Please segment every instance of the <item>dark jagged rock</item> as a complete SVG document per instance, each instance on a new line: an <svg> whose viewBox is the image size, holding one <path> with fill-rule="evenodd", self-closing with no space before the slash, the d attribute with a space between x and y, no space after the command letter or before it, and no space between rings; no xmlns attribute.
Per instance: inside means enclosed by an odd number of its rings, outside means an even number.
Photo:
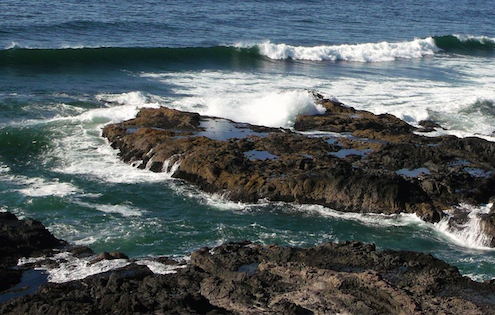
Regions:
<svg viewBox="0 0 495 315"><path fill-rule="evenodd" d="M112 253L105 252L101 252L96 258L91 261L91 264L93 264L103 260L125 259L129 259L129 257L123 253L119 252L110 252Z"/></svg>
<svg viewBox="0 0 495 315"><path fill-rule="evenodd" d="M44 285L37 294L22 297L0 304L0 313L5 314L231 314L447 314L495 314L494 305L495 283L478 283L460 275L457 269L427 254L403 251L377 251L374 245L356 242L328 243L304 249L273 245L263 246L246 241L235 243L227 243L212 249L204 248L192 253L190 265L174 274L164 275L153 274L147 267L134 264L112 271L65 283Z"/></svg>
<svg viewBox="0 0 495 315"><path fill-rule="evenodd" d="M16 284L21 280L22 270L13 270L12 267L16 266L19 258L31 256L43 255L49 252L54 248L66 245L65 242L57 239L38 221L32 219L20 220L13 214L8 212L0 212L0 292L5 290Z"/></svg>
<svg viewBox="0 0 495 315"><path fill-rule="evenodd" d="M400 212L415 213L427 221L436 222L444 216L443 210L461 203L477 205L488 203L495 195L495 144L479 138L458 138L453 136L427 137L416 134L420 130L389 114L376 115L324 99L315 92L316 101L327 110L324 114L311 116L301 115L294 121L297 132L276 128L269 128L237 123L224 119L200 116L194 113L180 112L166 108L143 110L136 118L123 123L105 126L103 136L108 138L114 148L119 149L121 158L126 162L158 172L163 171L172 172L172 176L196 185L205 191L219 193L231 200L252 202L261 199L322 205L341 211L394 214ZM424 122L427 129L438 126ZM309 131L319 131L319 136L312 135ZM491 222L486 221L488 232Z"/></svg>
<svg viewBox="0 0 495 315"><path fill-rule="evenodd" d="M294 126L295 130L306 131L316 130L323 131L328 131L340 133L351 133L358 137L364 137L370 139L381 139L392 138L397 140L401 140L403 136L408 137L415 128L407 123L394 116L389 114L375 115L370 112L355 109L338 102L322 99L317 100L323 105L326 110L325 114L313 116L299 115L296 119Z"/></svg>
<svg viewBox="0 0 495 315"><path fill-rule="evenodd" d="M478 283L462 276L456 268L427 254L405 251L377 251L374 245L357 242L327 243L308 248L294 248L275 245L263 246L248 241L224 244L214 248L202 248L192 253L190 263L173 274L161 275L152 273L148 267L131 262L125 267L64 283L48 283L41 286L35 293L10 299L0 304L0 314L231 314L431 314L495 314L495 282ZM23 221L8 213L0 213L3 237L8 236L11 246L4 245L2 261L15 261L19 256L18 248L25 254L49 254L54 247L65 246L65 242L55 239L39 222L30 219ZM76 246L65 248L76 256L90 258L94 254L85 247ZM116 252L99 255L106 259L126 258L125 254ZM36 234L48 242L36 242L31 238ZM162 258L163 263L177 264L166 258Z"/></svg>
<svg viewBox="0 0 495 315"><path fill-rule="evenodd" d="M253 131L254 126L208 117L201 117L198 132L191 134L190 128L183 130L179 128L169 129L148 122L145 127L139 128L136 120L105 127L103 134L112 142L112 146L119 149L123 160L130 163L142 162L141 167L146 167L154 171L170 170L171 161L180 161L180 165L172 176L192 183L209 192L220 192L230 199L242 201L253 201L264 198L277 201L319 204L343 211L388 213L415 212L426 219L432 221L438 220L442 214L434 206L432 200L420 187L391 172L356 167L352 162L334 155L343 150L341 146L330 144L322 138L313 138L285 130L264 127L262 131ZM226 124L232 129L243 129L247 133L241 137L222 140L215 139L215 135L210 137L204 126L216 123ZM166 114L171 109L161 108L157 110ZM189 116L194 114L184 113L185 119L190 120Z"/></svg>
<svg viewBox="0 0 495 315"><path fill-rule="evenodd" d="M436 130L437 129L442 129L446 130L441 125L433 121L429 120L421 120L423 121L419 121L418 124L419 125L423 128L418 130L418 131L423 132L431 132Z"/></svg>

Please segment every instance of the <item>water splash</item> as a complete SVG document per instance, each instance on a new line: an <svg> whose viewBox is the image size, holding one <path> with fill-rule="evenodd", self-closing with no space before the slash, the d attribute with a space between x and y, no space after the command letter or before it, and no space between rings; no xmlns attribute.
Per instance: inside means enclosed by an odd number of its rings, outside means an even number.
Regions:
<svg viewBox="0 0 495 315"><path fill-rule="evenodd" d="M479 215L489 213L491 208L492 204L488 204L483 206L478 207L462 204L452 210L458 214L463 214L467 216L463 222L457 222L452 214L445 217L439 222L434 224L434 226L438 231L446 236L451 240L458 245L469 248L486 250L493 248L488 247L489 241L488 236L484 234L481 225L481 219Z"/></svg>

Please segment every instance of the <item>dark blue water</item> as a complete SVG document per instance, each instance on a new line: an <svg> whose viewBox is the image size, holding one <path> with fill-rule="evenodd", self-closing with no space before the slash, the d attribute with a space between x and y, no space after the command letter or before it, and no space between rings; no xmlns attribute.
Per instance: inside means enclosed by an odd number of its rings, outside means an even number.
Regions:
<svg viewBox="0 0 495 315"><path fill-rule="evenodd" d="M15 42L22 46L52 48L81 46L98 47L102 46L117 47L182 47L213 46L221 44L232 44L239 41L255 41L270 40L274 42L308 46L336 44L410 40L416 37L457 34L495 36L493 25L495 16L491 2L463 0L453 3L447 0L429 1L366 1L362 0L338 1L244 1L240 2L224 1L138 1L83 1L25 1L21 2L5 0L0 4L1 20L1 31L0 46L6 47Z"/></svg>
<svg viewBox="0 0 495 315"><path fill-rule="evenodd" d="M327 241L359 240L376 243L379 248L406 249L428 252L459 267L463 273L478 279L495 278L495 254L477 237L476 222L472 222L467 236L453 233L444 226L433 226L410 216L344 215L326 208L272 203L237 204L201 192L164 174L156 174L123 164L100 134L103 125L135 117L139 108L165 106L265 125L289 127L297 114L315 108L307 90L317 90L352 106L378 113L391 113L413 124L425 118L434 119L450 129L445 132L461 136L475 135L492 140L495 129L495 11L488 1L394 1L148 1L19 1L3 0L0 4L0 209L42 220L55 235L68 241L91 246L96 251L120 250L134 257L153 255L187 255L191 250L228 241L250 239L258 242L300 246L308 246ZM489 208L483 206L471 208L479 213Z"/></svg>

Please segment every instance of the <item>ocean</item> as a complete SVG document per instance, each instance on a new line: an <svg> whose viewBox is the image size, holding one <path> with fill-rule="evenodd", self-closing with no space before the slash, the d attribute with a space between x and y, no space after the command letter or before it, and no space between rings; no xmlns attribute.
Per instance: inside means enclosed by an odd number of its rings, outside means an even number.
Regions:
<svg viewBox="0 0 495 315"><path fill-rule="evenodd" d="M119 250L134 258L145 260L151 256L163 255L186 259L193 249L247 239L260 243L307 247L324 242L352 240L375 243L379 249L395 249L427 252L459 268L463 274L479 281L495 278L495 250L486 247L475 218L470 219L462 232L450 231L445 220L436 224L425 223L414 215L386 215L341 213L321 206L275 203L264 200L254 204L230 202L217 195L207 194L164 173L155 173L124 164L100 133L103 126L135 117L140 108L164 106L261 125L291 128L296 115L314 110L315 104L308 91L317 91L350 106L378 114L390 113L414 125L425 119L434 120L447 129L437 133L479 137L495 142L495 10L489 1L471 0L399 1L334 0L269 1L265 0L225 1L112 0L102 1L1 0L0 5L0 211L11 211L22 218L32 217L43 222L55 236L76 244L89 246L96 252ZM49 279L60 282L98 272L75 262L64 270L54 270ZM451 205L474 212L489 212L489 205Z"/></svg>

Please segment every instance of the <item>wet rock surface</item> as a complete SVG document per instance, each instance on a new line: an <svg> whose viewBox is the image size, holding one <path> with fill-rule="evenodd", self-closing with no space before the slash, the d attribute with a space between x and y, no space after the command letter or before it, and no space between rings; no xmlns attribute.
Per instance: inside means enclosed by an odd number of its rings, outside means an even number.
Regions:
<svg viewBox="0 0 495 315"><path fill-rule="evenodd" d="M20 281L22 274L22 270L14 270L11 268L17 265L18 259L30 256L44 255L52 251L53 248L61 247L67 245L65 242L57 239L38 221L32 219L20 220L13 214L6 212L0 212L0 292L6 290Z"/></svg>
<svg viewBox="0 0 495 315"><path fill-rule="evenodd" d="M173 274L164 275L154 274L145 266L131 263L125 267L64 283L46 283L36 293L12 299L0 304L0 314L338 314L495 314L495 283L478 283L460 275L457 269L427 254L403 251L377 251L374 245L356 242L326 243L311 248L293 248L274 245L264 246L245 241L225 244L214 248L202 248L192 253L190 264Z"/></svg>
<svg viewBox="0 0 495 315"><path fill-rule="evenodd" d="M158 172L170 172L172 176L193 184L208 192L219 193L230 200L251 202L262 199L278 201L323 205L339 211L393 214L402 212L415 213L426 221L437 222L445 216L444 210L459 204L479 205L488 203L495 194L495 144L479 138L458 138L454 136L426 137L427 132L440 127L433 122L422 122L423 128L416 128L389 114L377 115L352 108L314 93L315 101L327 110L323 115L299 115L292 130L255 126L166 108L154 109L143 109L135 119L104 127L103 134L120 153L122 160L138 167ZM484 220L484 231L491 234L488 243L495 244L493 220Z"/></svg>

